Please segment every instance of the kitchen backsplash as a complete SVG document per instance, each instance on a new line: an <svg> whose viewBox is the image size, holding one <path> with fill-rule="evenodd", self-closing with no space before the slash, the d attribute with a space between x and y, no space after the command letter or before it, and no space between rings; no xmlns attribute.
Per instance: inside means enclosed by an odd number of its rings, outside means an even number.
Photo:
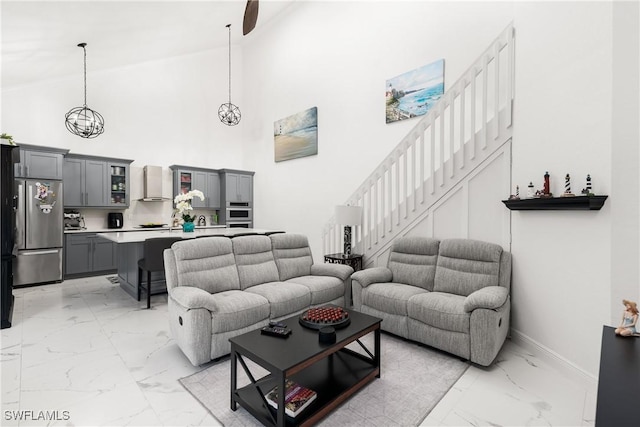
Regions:
<svg viewBox="0 0 640 427"><path fill-rule="evenodd" d="M129 228L148 223L158 223L171 225L173 208L172 210L172 201L154 202L148 202L132 201L129 209L122 210L106 209L77 209L83 216L87 229L103 229L107 228L107 217L109 212L122 212L124 219L124 228ZM200 215L204 215L206 220L206 225L215 225L214 218L214 211L208 210L199 211L193 210L196 220Z"/></svg>

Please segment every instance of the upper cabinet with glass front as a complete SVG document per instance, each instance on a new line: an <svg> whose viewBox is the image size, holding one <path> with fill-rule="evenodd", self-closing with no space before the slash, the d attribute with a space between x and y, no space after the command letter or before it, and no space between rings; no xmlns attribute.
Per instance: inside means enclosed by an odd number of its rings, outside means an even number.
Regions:
<svg viewBox="0 0 640 427"><path fill-rule="evenodd" d="M64 194L64 207L70 207L125 208L129 207L130 199L130 166L132 160L119 159L70 154L65 157L63 170Z"/></svg>
<svg viewBox="0 0 640 427"><path fill-rule="evenodd" d="M186 193L193 190L197 190L202 191L205 198L203 201L198 198L192 199L192 206L195 208L220 209L220 184L218 171L213 169L205 169L176 165L171 165L170 168L173 172L174 182L173 188L174 192L173 196Z"/></svg>

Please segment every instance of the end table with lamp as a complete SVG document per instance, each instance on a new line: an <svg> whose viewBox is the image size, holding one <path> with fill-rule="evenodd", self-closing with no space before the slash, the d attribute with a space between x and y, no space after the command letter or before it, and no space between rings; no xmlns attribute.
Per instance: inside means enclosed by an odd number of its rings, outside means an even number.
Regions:
<svg viewBox="0 0 640 427"><path fill-rule="evenodd" d="M351 226L359 226L362 222L362 207L358 206L340 205L335 207L335 218L336 224L344 225L343 253L328 254L324 256L325 263L331 263L344 264L350 266L356 271L363 269L363 254L352 254L352 243L351 239L352 235Z"/></svg>

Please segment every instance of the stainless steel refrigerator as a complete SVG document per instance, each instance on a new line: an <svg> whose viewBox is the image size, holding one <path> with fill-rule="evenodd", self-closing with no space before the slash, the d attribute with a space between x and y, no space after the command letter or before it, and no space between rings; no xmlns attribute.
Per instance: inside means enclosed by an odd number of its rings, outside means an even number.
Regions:
<svg viewBox="0 0 640 427"><path fill-rule="evenodd" d="M16 222L16 238L17 256L14 260L14 286L62 281L63 239L63 190L62 181L41 179L19 179L15 181L17 201Z"/></svg>

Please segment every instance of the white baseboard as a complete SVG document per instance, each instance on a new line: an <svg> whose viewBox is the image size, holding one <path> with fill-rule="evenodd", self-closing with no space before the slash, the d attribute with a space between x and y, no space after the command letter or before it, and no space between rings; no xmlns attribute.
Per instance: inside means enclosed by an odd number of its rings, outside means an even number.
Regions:
<svg viewBox="0 0 640 427"><path fill-rule="evenodd" d="M597 377L583 370L565 358L543 345L526 335L512 328L510 331L510 337L512 342L517 345L528 351L538 358L552 367L556 369L570 379L582 385L588 390L596 391L597 387Z"/></svg>

